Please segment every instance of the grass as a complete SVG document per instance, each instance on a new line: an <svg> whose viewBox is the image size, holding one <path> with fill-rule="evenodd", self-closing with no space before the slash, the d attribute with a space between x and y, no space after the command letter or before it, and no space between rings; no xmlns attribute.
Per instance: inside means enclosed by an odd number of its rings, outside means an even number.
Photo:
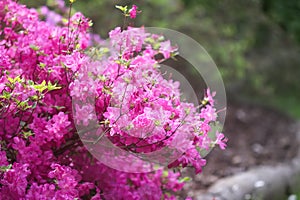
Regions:
<svg viewBox="0 0 300 200"><path fill-rule="evenodd" d="M297 119L300 119L300 98L295 96L277 96L277 97L272 99L270 103L271 105L276 107L280 110L284 112Z"/></svg>

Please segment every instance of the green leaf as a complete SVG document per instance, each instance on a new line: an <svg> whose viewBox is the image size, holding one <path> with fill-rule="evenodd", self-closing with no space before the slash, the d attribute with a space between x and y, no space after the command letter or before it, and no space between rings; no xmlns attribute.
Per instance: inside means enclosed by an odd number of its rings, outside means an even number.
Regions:
<svg viewBox="0 0 300 200"><path fill-rule="evenodd" d="M26 139L31 136L34 135L31 131L27 131L27 132L24 131L22 132L25 139Z"/></svg>
<svg viewBox="0 0 300 200"><path fill-rule="evenodd" d="M19 105L20 107L24 107L29 104L26 103L28 102L23 101L22 102L21 101Z"/></svg>
<svg viewBox="0 0 300 200"><path fill-rule="evenodd" d="M152 44L156 42L155 41L152 37L149 37L145 39L145 42L148 43Z"/></svg>
<svg viewBox="0 0 300 200"><path fill-rule="evenodd" d="M4 99L10 99L12 95L11 93L4 90L3 89L2 95L0 97Z"/></svg>
<svg viewBox="0 0 300 200"><path fill-rule="evenodd" d="M37 102L34 102L32 106L33 109L36 108L37 104Z"/></svg>
<svg viewBox="0 0 300 200"><path fill-rule="evenodd" d="M5 172L12 168L12 164L7 165L9 166L0 166L0 171Z"/></svg>
<svg viewBox="0 0 300 200"><path fill-rule="evenodd" d="M43 82L41 84L37 85L33 85L34 89L40 92L41 93L49 87L46 86L46 82L44 79Z"/></svg>
<svg viewBox="0 0 300 200"><path fill-rule="evenodd" d="M64 106L53 106L55 109L60 110L67 108Z"/></svg>
<svg viewBox="0 0 300 200"><path fill-rule="evenodd" d="M35 85L33 84L35 83L31 80L28 80L28 84L31 86Z"/></svg>
<svg viewBox="0 0 300 200"><path fill-rule="evenodd" d="M100 81L104 82L108 79L104 76L106 75L98 75L97 77Z"/></svg>
<svg viewBox="0 0 300 200"><path fill-rule="evenodd" d="M171 52L171 53L170 57L174 59L176 61L178 60L175 58L178 54L179 56L179 52L175 51L176 52Z"/></svg>
<svg viewBox="0 0 300 200"><path fill-rule="evenodd" d="M40 50L40 47L39 47L35 45L31 44L30 47L32 50L36 51Z"/></svg>
<svg viewBox="0 0 300 200"><path fill-rule="evenodd" d="M123 80L128 84L130 84L131 81L132 80L127 77L123 78Z"/></svg>
<svg viewBox="0 0 300 200"><path fill-rule="evenodd" d="M102 46L99 50L99 51L101 54L105 54L109 52L110 52L109 48L103 47Z"/></svg>
<svg viewBox="0 0 300 200"><path fill-rule="evenodd" d="M75 45L75 48L76 50L81 49L81 45L79 43Z"/></svg>
<svg viewBox="0 0 300 200"><path fill-rule="evenodd" d="M116 5L115 7L120 10L125 14L127 13L128 9L128 7L126 6L122 6Z"/></svg>
<svg viewBox="0 0 300 200"><path fill-rule="evenodd" d="M169 173L168 170L164 170L162 176L164 177L168 177Z"/></svg>
<svg viewBox="0 0 300 200"><path fill-rule="evenodd" d="M30 97L32 100L36 101L40 98L36 95L34 95Z"/></svg>
<svg viewBox="0 0 300 200"><path fill-rule="evenodd" d="M45 68L46 64L44 63L39 63L39 67L43 69Z"/></svg>
<svg viewBox="0 0 300 200"><path fill-rule="evenodd" d="M23 101L18 103L18 107L24 111L32 107L31 105L28 105L28 100L30 99L25 100L27 101Z"/></svg>
<svg viewBox="0 0 300 200"><path fill-rule="evenodd" d="M191 180L191 178L189 177L184 177L178 181L182 183L183 182L187 182Z"/></svg>
<svg viewBox="0 0 300 200"><path fill-rule="evenodd" d="M22 81L20 77L21 76L17 76L14 78L9 77L7 78L10 84L8 84L11 89L14 85L14 84L18 82L19 83L23 82Z"/></svg>
<svg viewBox="0 0 300 200"><path fill-rule="evenodd" d="M128 67L130 65L130 61L128 61L123 59L119 59L115 61L117 65L118 64L123 65L123 66Z"/></svg>
<svg viewBox="0 0 300 200"><path fill-rule="evenodd" d="M155 120L154 122L155 126L160 126L161 124L162 123L158 120Z"/></svg>
<svg viewBox="0 0 300 200"><path fill-rule="evenodd" d="M67 24L69 20L66 18L62 18L62 23ZM63 38L64 37L59 38L62 40Z"/></svg>
<svg viewBox="0 0 300 200"><path fill-rule="evenodd" d="M154 43L153 45L153 49L156 50L158 50L160 47L161 46L160 43Z"/></svg>
<svg viewBox="0 0 300 200"><path fill-rule="evenodd" d="M10 77L7 78L10 83L11 83L15 82L13 81L14 79Z"/></svg>
<svg viewBox="0 0 300 200"><path fill-rule="evenodd" d="M102 88L102 92L104 92L104 93L109 95L113 95L113 93L111 91L112 88L110 88L105 86Z"/></svg>
<svg viewBox="0 0 300 200"><path fill-rule="evenodd" d="M50 82L48 82L48 88L47 86L48 91L57 90L57 89L61 89L61 87L57 86L57 84L52 85L52 83Z"/></svg>
<svg viewBox="0 0 300 200"><path fill-rule="evenodd" d="M161 36L158 38L158 42L163 42L165 40L164 36Z"/></svg>
<svg viewBox="0 0 300 200"><path fill-rule="evenodd" d="M191 110L192 109L188 108L183 109L185 110L186 115L189 115L191 111Z"/></svg>

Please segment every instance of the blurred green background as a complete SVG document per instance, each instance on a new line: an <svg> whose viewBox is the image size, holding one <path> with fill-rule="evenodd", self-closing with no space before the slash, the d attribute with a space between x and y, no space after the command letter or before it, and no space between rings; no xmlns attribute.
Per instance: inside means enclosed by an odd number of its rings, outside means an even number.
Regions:
<svg viewBox="0 0 300 200"><path fill-rule="evenodd" d="M294 117L300 118L300 53L299 49L300 43L300 1L296 0L283 1L279 0L204 0L138 0L134 1L100 0L77 0L73 6L74 10L80 11L94 22L93 32L100 34L102 38L106 38L108 31L117 26L123 26L123 17L120 11L116 9L114 5L129 5L136 4L142 12L136 20L128 22L137 26L141 25L163 27L177 30L190 36L200 43L212 57L221 71L225 84L229 100L234 99L274 107ZM53 6L54 0L18 0L29 6L38 7L46 4Z"/></svg>

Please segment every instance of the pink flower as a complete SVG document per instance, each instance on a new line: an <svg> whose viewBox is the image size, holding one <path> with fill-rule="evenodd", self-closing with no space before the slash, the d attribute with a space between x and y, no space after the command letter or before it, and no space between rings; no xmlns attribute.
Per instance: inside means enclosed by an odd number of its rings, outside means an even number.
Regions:
<svg viewBox="0 0 300 200"><path fill-rule="evenodd" d="M62 16L53 11L49 10L48 7L44 6L43 5L40 9L42 16L43 14L46 18L46 22L51 25L53 25L53 26L57 24L61 21L62 17Z"/></svg>
<svg viewBox="0 0 300 200"><path fill-rule="evenodd" d="M30 188L27 193L26 198L27 199L31 199L35 200L40 199L53 199L55 195L55 185L53 184L49 184L47 183L43 185L38 185L35 181L30 187Z"/></svg>
<svg viewBox="0 0 300 200"><path fill-rule="evenodd" d="M137 8L139 8L135 5L133 5L131 9L129 11L130 17L131 19L135 19L137 14Z"/></svg>
<svg viewBox="0 0 300 200"><path fill-rule="evenodd" d="M154 124L152 120L148 118L148 117L144 112L144 114L137 116L133 121L134 129L130 132L136 137L141 137L139 138L147 137L153 128Z"/></svg>
<svg viewBox="0 0 300 200"><path fill-rule="evenodd" d="M166 42L161 42L160 46L161 44L160 50L164 57L164 58L168 58L170 57L170 53L173 51L173 47L171 45L170 41L164 41Z"/></svg>
<svg viewBox="0 0 300 200"><path fill-rule="evenodd" d="M201 109L200 117L203 119L204 119L205 122L208 122L215 121L217 117L216 110L215 108L210 105L207 105L207 106Z"/></svg>
<svg viewBox="0 0 300 200"><path fill-rule="evenodd" d="M26 178L30 174L30 170L28 168L28 164L26 164L14 163L13 167L9 170L4 173L3 178L1 178L0 182L2 186L0 189L0 196L2 197L6 197L6 199L20 199L24 198L26 191L26 189L28 182Z"/></svg>
<svg viewBox="0 0 300 200"><path fill-rule="evenodd" d="M217 130L216 135L217 139L216 139L215 143L219 145L219 147L223 150L225 149L227 145L226 143L228 140L229 139L225 137L223 133L219 133Z"/></svg>
<svg viewBox="0 0 300 200"><path fill-rule="evenodd" d="M162 199L162 192L159 186L155 184L150 182L151 183L144 184L140 187L138 188L137 192L141 199L149 199L157 200Z"/></svg>
<svg viewBox="0 0 300 200"><path fill-rule="evenodd" d="M8 164L6 154L6 152L1 150L1 144L0 146L0 166L7 166Z"/></svg>

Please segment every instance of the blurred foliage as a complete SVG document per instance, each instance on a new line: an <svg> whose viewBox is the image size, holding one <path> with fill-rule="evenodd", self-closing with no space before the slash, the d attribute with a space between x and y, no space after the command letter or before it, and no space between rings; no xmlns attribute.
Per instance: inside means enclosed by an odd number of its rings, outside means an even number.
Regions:
<svg viewBox="0 0 300 200"><path fill-rule="evenodd" d="M296 0L283 1L279 0L217 0L211 1L205 0L93 0L77 0L73 7L74 9L82 12L94 21L94 32L100 34L102 38L107 38L107 32L117 26L122 26L124 22L123 17L119 10L115 9L115 5L127 5L136 4L142 12L135 21L127 19L126 23L130 25L141 26L141 25L163 27L177 30L190 36L200 43L214 59L222 74L230 97L247 99L273 105L294 115L300 117L300 84L299 80L300 74L300 58L299 54L300 34L300 2ZM46 3L51 4L55 0L19 0L24 3L31 6L40 6Z"/></svg>
<svg viewBox="0 0 300 200"><path fill-rule="evenodd" d="M292 34L292 35L300 44L300 21L299 23L300 17L300 1L294 0L282 1L284 0L262 0L262 7L264 12L265 12L277 23L285 30Z"/></svg>

